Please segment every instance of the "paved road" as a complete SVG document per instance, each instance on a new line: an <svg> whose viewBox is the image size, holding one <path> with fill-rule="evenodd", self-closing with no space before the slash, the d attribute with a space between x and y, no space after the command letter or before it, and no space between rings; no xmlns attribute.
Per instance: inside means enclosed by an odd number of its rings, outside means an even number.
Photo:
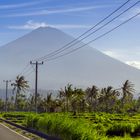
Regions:
<svg viewBox="0 0 140 140"><path fill-rule="evenodd" d="M28 139L27 139L17 134L6 127L1 124L0 125L0 140L30 140Z"/></svg>

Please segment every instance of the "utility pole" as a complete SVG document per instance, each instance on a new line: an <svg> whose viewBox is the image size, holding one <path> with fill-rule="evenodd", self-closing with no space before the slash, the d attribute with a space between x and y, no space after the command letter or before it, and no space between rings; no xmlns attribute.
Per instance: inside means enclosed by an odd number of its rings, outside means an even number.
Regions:
<svg viewBox="0 0 140 140"><path fill-rule="evenodd" d="M38 87L38 65L42 65L43 63L43 61L39 63L38 61L32 62L31 60L30 63L31 65L35 65L36 69L35 67L35 111L37 114L37 101Z"/></svg>
<svg viewBox="0 0 140 140"><path fill-rule="evenodd" d="M6 92L5 105L5 112L7 112L7 107L8 95L8 83L12 81L10 80L4 80L2 81L6 83Z"/></svg>

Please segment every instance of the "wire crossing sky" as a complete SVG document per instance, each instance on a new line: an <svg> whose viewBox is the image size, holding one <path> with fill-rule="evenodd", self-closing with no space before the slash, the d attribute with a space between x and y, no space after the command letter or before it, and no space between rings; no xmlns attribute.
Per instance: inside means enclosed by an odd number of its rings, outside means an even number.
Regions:
<svg viewBox="0 0 140 140"><path fill-rule="evenodd" d="M83 40L91 35L97 31L101 29L100 28L104 27L104 25L99 28L93 32L91 33L90 32L91 31L103 22L114 14L118 11L124 6L131 1L129 0L128 0L120 6L104 18L96 24L94 25L89 29L73 40L60 48L56 50L51 53L50 53L43 57L36 60L40 60L45 59L45 58L54 56L70 48L80 42L81 41L83 41ZM89 33L91 34L87 34ZM81 38L82 36L82 40ZM78 40L80 39L80 41Z"/></svg>
<svg viewBox="0 0 140 140"><path fill-rule="evenodd" d="M55 56L60 53L61 53L66 50L71 48L72 47L76 45L80 42L84 40L95 33L99 31L103 28L105 27L119 17L131 9L136 5L140 3L140 1L138 1L131 6L126 9L116 16L114 17L106 23L101 26L93 31L92 30L93 29L97 26L101 24L99 23L103 23L101 22L104 21L114 14L115 13L129 2L128 0L127 2L126 2L110 14L94 26L81 35L76 39L75 39L71 42L63 46L62 48L58 49L55 51L43 57L38 59L39 61L43 60L47 60L49 57L49 59L54 56ZM97 40L96 38L92 41L88 41L90 42L84 45L83 46L87 46L86 45L91 43L92 42ZM102 35L101 36L101 37L105 35L104 34ZM82 38L79 40L79 39L81 36ZM137 16L140 14L138 13L139 14L135 16ZM88 32L92 31L91 33ZM84 37L82 36L87 35ZM82 45L81 47L78 48L82 48ZM77 48L76 50L78 50ZM88 33L90 34L87 34ZM100 36L99 37L100 39Z"/></svg>
<svg viewBox="0 0 140 140"><path fill-rule="evenodd" d="M49 26L60 29L69 34L75 37L80 35L89 29L108 15L121 5L127 1L125 0L106 0L102 1L96 0L77 0L79 1L71 0L39 0L41 1L33 0L28 1L26 0L19 0L21 1L15 0L10 1L6 0L4 1L0 1L0 31L0 35L1 37L0 42L0 46L1 46L24 35L29 32L39 27L45 27ZM89 45L107 54L124 62L134 66L140 67L140 42L139 37L140 27L139 29L140 21L140 16L137 16L133 21L120 28L120 29L113 32L112 34L105 37L101 40ZM124 14L118 18L97 34L97 36L105 32L131 17L140 12L140 4L138 4L128 12ZM138 0L130 0L130 2L122 8L122 10L126 9L130 6L134 4ZM83 43L86 43L93 39L92 35Z"/></svg>

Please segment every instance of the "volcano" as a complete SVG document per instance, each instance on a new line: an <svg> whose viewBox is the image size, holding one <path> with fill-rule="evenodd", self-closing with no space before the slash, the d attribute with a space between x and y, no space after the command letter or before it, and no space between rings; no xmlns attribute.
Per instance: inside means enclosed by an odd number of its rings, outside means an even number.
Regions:
<svg viewBox="0 0 140 140"><path fill-rule="evenodd" d="M121 86L124 81L129 80L134 84L136 89L140 90L139 84L140 82L140 70L137 69L108 56L90 46L85 46L85 47L68 55L52 61L47 61L42 65L39 66L39 88L42 89L47 89L47 90L64 88L63 87L69 83L79 87L85 88L94 84L100 87L108 86L111 85L117 87ZM6 79L14 79L24 68L30 61L43 56L56 50L68 43L74 39L73 37L57 29L49 27L41 27L36 29L20 38L1 47L0 48L0 63L1 67L0 71L0 76L1 80ZM27 79L32 86L34 86L34 78L35 76L33 72ZM72 48L77 47L83 45L81 41L80 43ZM30 72L27 67L25 71L25 75ZM31 66L29 64L29 70Z"/></svg>

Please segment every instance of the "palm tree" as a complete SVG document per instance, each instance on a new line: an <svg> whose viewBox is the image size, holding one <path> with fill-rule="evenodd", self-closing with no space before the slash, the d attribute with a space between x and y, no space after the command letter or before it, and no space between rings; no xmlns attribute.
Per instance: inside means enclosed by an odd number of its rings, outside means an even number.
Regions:
<svg viewBox="0 0 140 140"><path fill-rule="evenodd" d="M65 87L64 91L62 88L59 92L59 96L62 98L65 98L66 107L67 113L69 110L69 103L73 93L72 85L70 84L69 84L66 86Z"/></svg>
<svg viewBox="0 0 140 140"><path fill-rule="evenodd" d="M35 100L34 97L35 99L34 95L30 94L28 98L27 99L27 109L30 113L32 111L35 105L34 100Z"/></svg>
<svg viewBox="0 0 140 140"><path fill-rule="evenodd" d="M55 102L59 102L60 108L61 106L61 111L65 112L66 108L65 110L65 103L64 92L61 88L61 90L58 91L60 92L58 92L56 100L58 100Z"/></svg>
<svg viewBox="0 0 140 140"><path fill-rule="evenodd" d="M75 114L76 114L76 111L84 111L85 109L85 92L81 89L77 89L76 87L73 91L71 103L71 105Z"/></svg>
<svg viewBox="0 0 140 140"><path fill-rule="evenodd" d="M16 78L15 82L10 85L13 86L13 91L16 91L15 100L15 107L17 110L17 103L18 97L20 94L22 90L24 92L29 88L28 81L25 80L24 76L19 76L19 74Z"/></svg>
<svg viewBox="0 0 140 140"><path fill-rule="evenodd" d="M126 80L121 89L122 89L122 99L121 100L122 104L122 108L124 108L124 106L126 103L130 103L132 101L133 97L133 93L135 92L134 87L134 85L128 80Z"/></svg>
<svg viewBox="0 0 140 140"><path fill-rule="evenodd" d="M99 102L104 105L101 107L104 108L105 106L105 111L108 112L108 111L112 111L113 107L114 106L116 102L117 96L119 96L119 92L116 90L112 88L114 87L111 86L109 86L106 88L101 89L101 95L99 99Z"/></svg>
<svg viewBox="0 0 140 140"><path fill-rule="evenodd" d="M47 94L47 97L43 99L45 100L43 101L45 106L43 107L45 107L45 111L50 112L51 110L52 104L53 102L52 97L52 93Z"/></svg>
<svg viewBox="0 0 140 140"><path fill-rule="evenodd" d="M86 90L87 97L87 101L88 99L91 105L92 110L93 110L93 106L96 111L97 101L98 103L97 99L98 101L99 91L98 93L99 89L94 85L90 88L89 86Z"/></svg>

